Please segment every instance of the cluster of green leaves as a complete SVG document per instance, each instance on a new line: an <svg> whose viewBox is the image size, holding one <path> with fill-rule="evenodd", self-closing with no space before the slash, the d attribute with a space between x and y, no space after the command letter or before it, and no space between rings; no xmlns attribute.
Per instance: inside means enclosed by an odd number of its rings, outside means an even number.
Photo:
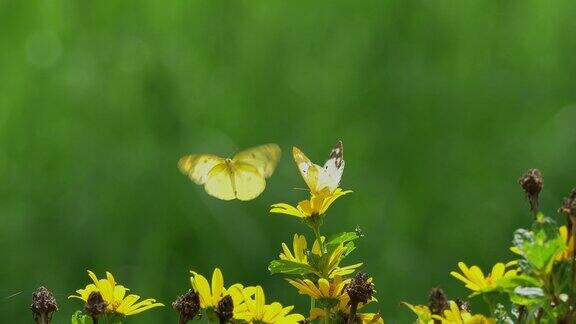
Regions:
<svg viewBox="0 0 576 324"><path fill-rule="evenodd" d="M518 261L519 275L502 284L509 296L514 309L511 316L506 314L500 314L500 320L511 321L523 323L552 323L561 322L570 318L574 321L572 290L572 275L573 251L567 251L567 238L560 235L560 229L554 220L539 213L536 218L531 230L519 229L514 233L513 244L521 257Z"/></svg>

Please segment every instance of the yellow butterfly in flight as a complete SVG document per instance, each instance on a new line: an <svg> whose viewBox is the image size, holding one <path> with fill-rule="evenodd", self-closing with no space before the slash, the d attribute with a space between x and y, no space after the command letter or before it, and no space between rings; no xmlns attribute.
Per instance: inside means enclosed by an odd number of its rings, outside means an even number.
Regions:
<svg viewBox="0 0 576 324"><path fill-rule="evenodd" d="M232 158L222 158L216 155L204 154L198 154L186 155L181 158L178 163L180 171L186 175L197 184L203 185L206 192L212 196L224 200L229 200L238 199L244 201L253 199L259 196L264 190L266 186L266 179L272 175L281 156L281 148L276 144L265 144L241 151Z"/></svg>
<svg viewBox="0 0 576 324"><path fill-rule="evenodd" d="M317 195L322 191L327 189L330 193L335 191L339 184L344 170L345 162L343 158L343 146L341 141L339 141L332 150L327 161L325 163L323 167L313 163L310 160L301 150L296 147L293 147L293 156L296 163L301 174L310 190L313 195Z"/></svg>

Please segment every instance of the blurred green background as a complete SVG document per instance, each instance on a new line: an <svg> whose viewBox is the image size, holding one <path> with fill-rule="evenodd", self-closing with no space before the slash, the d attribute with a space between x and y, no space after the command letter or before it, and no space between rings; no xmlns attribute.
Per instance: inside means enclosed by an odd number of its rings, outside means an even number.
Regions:
<svg viewBox="0 0 576 324"><path fill-rule="evenodd" d="M486 267L513 258L507 250L513 229L531 223L527 205L516 180L525 169L538 166L545 176L544 211L554 216L561 200L576 183L576 25L574 1L260 1L0 1L0 307L2 323L29 323L30 294L40 284L53 290L61 305L54 322L63 324L82 303L65 297L89 282L85 270L112 271L121 282L143 297L155 297L169 305L175 296L189 289L189 269L210 275L216 265L223 269L226 283L264 284L268 298L294 305L305 314L308 303L279 276L270 276L266 267L295 232L311 234L297 219L268 213L271 202L297 202L306 195L292 188L305 186L292 161L290 149L296 144L318 163L323 162L337 139L343 139L347 164L342 186L356 192L338 201L330 211L323 230L329 233L362 227L366 235L349 261L365 261L364 269L375 277L382 314L388 323L409 323L413 316L399 302L425 303L429 287L442 286L453 299L469 293L448 274L460 260ZM213 198L178 172L176 162L184 153L203 152L230 155L240 149L267 142L277 142L285 153L265 192L257 200L224 202ZM176 316L169 306L129 318L126 323L176 323Z"/></svg>

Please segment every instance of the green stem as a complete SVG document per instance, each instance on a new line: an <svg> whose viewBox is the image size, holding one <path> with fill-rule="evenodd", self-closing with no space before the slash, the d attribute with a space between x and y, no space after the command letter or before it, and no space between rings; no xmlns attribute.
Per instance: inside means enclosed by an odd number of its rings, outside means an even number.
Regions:
<svg viewBox="0 0 576 324"><path fill-rule="evenodd" d="M358 304L358 302L354 303L350 306L350 312L348 318L347 324L351 324L355 323L356 319L356 315Z"/></svg>
<svg viewBox="0 0 576 324"><path fill-rule="evenodd" d="M310 297L310 311L315 308L315 299L312 297Z"/></svg>
<svg viewBox="0 0 576 324"><path fill-rule="evenodd" d="M325 249L324 243L322 241L320 232L319 227L318 225L313 225L312 228L314 232L316 239L320 247L320 256L321 256L326 252Z"/></svg>
<svg viewBox="0 0 576 324"><path fill-rule="evenodd" d="M482 295L484 300L488 305L490 310L491 316L494 315L495 311L495 309L494 304L492 300L487 294L484 294Z"/></svg>
<svg viewBox="0 0 576 324"><path fill-rule="evenodd" d="M325 314L326 314L324 318L324 322L325 324L329 324L330 322L330 314L331 316L329 308L325 308Z"/></svg>

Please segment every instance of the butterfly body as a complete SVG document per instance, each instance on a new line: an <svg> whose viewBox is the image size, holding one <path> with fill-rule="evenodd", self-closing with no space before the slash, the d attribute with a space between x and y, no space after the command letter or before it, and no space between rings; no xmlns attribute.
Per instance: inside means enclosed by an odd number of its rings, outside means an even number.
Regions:
<svg viewBox="0 0 576 324"><path fill-rule="evenodd" d="M206 192L210 195L223 200L250 200L255 198L263 192L266 186L265 179L271 176L281 156L281 151L277 144L266 144L241 151L232 158L222 158L214 155L206 154L195 154L183 156L178 163L180 171L188 176L191 180L200 185L204 185Z"/></svg>

